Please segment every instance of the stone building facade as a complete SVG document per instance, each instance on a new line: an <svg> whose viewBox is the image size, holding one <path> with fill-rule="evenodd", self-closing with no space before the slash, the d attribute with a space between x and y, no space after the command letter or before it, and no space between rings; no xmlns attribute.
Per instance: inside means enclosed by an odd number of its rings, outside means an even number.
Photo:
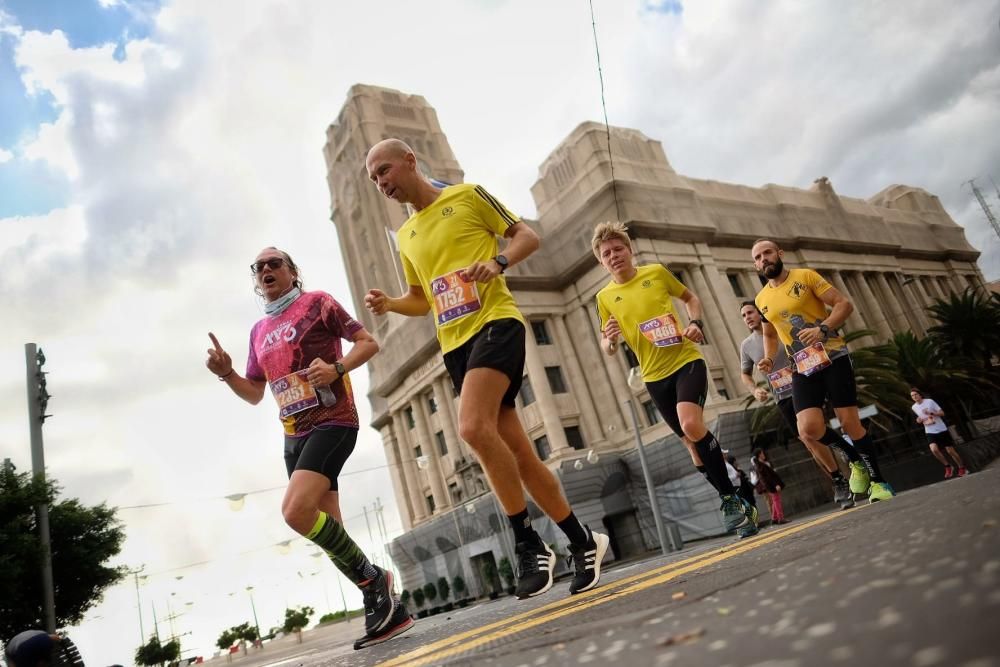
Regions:
<svg viewBox="0 0 1000 667"><path fill-rule="evenodd" d="M786 249L786 265L814 267L850 298L856 307L845 329L872 329L882 341L898 330L923 334L930 324L923 310L933 299L983 282L975 250L935 196L915 186L891 185L866 200L840 196L825 177L805 189L771 184L755 187L687 177L675 172L658 142L631 128L610 128L615 178L613 182L604 125L584 121L544 160L532 192L539 217L525 221L541 233L542 249L509 271L506 279L529 324L524 388L517 402L521 417L540 454L554 468L564 468L591 451L612 458L635 449L635 435L627 400L635 400L644 442L666 441L671 437L644 390L629 389L627 360L600 354L595 294L609 279L589 249L591 231L597 222L620 218L631 227L638 262L666 264L703 302L707 342L702 348L711 373L708 420L743 408L737 349L747 332L739 316L739 303L754 296L760 284L749 255L754 239L774 238ZM412 145L426 174L450 184L463 181L463 173L432 108L423 97L367 85L355 85L335 122L329 126L324 150L332 207L356 312L383 347L369 365L374 428L380 431L404 528L414 531L485 493L487 486L470 448L457 437L457 403L434 334L432 318L372 317L363 307L363 295L374 286L396 295L402 288L402 272L392 234L410 215L405 206L385 199L367 178L363 160L369 147L383 138L398 137Z"/></svg>

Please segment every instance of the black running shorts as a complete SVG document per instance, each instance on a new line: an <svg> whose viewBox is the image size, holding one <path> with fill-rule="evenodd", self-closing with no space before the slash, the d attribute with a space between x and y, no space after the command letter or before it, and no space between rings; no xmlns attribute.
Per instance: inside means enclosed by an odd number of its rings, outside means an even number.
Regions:
<svg viewBox="0 0 1000 667"><path fill-rule="evenodd" d="M949 431L946 430L938 433L925 433L928 445L935 444L939 447L955 447L954 441Z"/></svg>
<svg viewBox="0 0 1000 667"><path fill-rule="evenodd" d="M790 396L779 401L777 404L778 409L786 424L791 429L793 437L797 437L797 423L796 412L794 406L793 398Z"/></svg>
<svg viewBox="0 0 1000 667"><path fill-rule="evenodd" d="M302 437L285 436L284 447L284 457L289 478L295 470L308 470L322 474L330 480L330 490L338 490L338 477L346 461L355 447L359 428L334 425L320 425Z"/></svg>
<svg viewBox="0 0 1000 667"><path fill-rule="evenodd" d="M507 318L489 322L470 339L461 346L444 355L444 362L451 378L456 392L461 393L464 378L468 371L477 368L490 368L500 371L509 378L510 384L502 399L502 404L511 407L515 407L515 399L521 387L524 370L525 356L525 327L519 320Z"/></svg>
<svg viewBox="0 0 1000 667"><path fill-rule="evenodd" d="M645 385L654 403L670 428L680 437L684 436L677 413L677 404L681 402L695 403L703 408L707 395L707 367L703 359L697 359L686 364L677 371L666 378Z"/></svg>
<svg viewBox="0 0 1000 667"><path fill-rule="evenodd" d="M807 376L794 372L792 379L792 394L796 414L808 408L822 408L828 397L834 408L857 406L857 393L852 361L849 355L844 355L832 361L831 366Z"/></svg>

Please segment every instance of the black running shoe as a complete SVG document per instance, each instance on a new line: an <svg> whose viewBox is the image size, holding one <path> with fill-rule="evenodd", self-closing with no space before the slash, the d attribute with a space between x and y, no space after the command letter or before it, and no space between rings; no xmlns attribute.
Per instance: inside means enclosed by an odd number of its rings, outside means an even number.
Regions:
<svg viewBox="0 0 1000 667"><path fill-rule="evenodd" d="M516 546L516 551L518 562L516 597L521 600L541 594L549 590L553 583L553 572L556 558L551 549L539 539L534 542L519 542Z"/></svg>
<svg viewBox="0 0 1000 667"><path fill-rule="evenodd" d="M414 625L414 621L410 616L404 605L398 600L394 600L396 606L395 611L390 618L384 630L375 635L366 634L354 642L354 649L357 650L381 643L401 634L407 631Z"/></svg>
<svg viewBox="0 0 1000 667"><path fill-rule="evenodd" d="M391 572L375 566L378 575L361 586L365 611L365 627L366 635L370 637L381 634L390 623L399 604L392 595L393 577Z"/></svg>
<svg viewBox="0 0 1000 667"><path fill-rule="evenodd" d="M855 506L855 500L848 481L842 477L833 481L834 495L834 502L842 509L847 509Z"/></svg>
<svg viewBox="0 0 1000 667"><path fill-rule="evenodd" d="M566 559L575 567L575 575L569 589L572 595L592 589L598 584L600 578L602 561L606 554L609 544L609 537L601 533L592 532L589 527L585 527L588 534L588 540L586 544L576 547L572 543L569 547L570 556Z"/></svg>

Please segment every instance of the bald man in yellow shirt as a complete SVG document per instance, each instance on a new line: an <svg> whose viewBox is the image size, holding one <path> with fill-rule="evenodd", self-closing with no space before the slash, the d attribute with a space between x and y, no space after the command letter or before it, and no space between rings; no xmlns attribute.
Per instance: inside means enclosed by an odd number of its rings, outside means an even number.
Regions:
<svg viewBox="0 0 1000 667"><path fill-rule="evenodd" d="M395 299L376 288L366 294L366 307L377 315L391 312L420 317L433 310L444 361L459 397L459 432L477 456L514 530L518 563L517 598L523 599L545 593L552 585L556 556L531 526L525 494L526 488L538 506L567 536L576 572L569 589L573 595L596 587L610 538L581 524L572 511L554 474L541 462L514 408L523 377L525 354L525 324L502 274L540 247L537 234L480 185L463 184L440 187L421 173L413 150L400 139L387 139L370 148L366 161L367 174L385 197L413 207L416 211L396 233L408 291ZM509 241L501 254L497 238L501 235Z"/></svg>
<svg viewBox="0 0 1000 667"><path fill-rule="evenodd" d="M849 488L854 493L867 493L870 503L894 497L892 487L882 478L872 441L859 416L856 383L853 368L845 340L838 330L854 309L849 300L816 272L805 268L789 269L783 265L784 252L774 240L760 239L754 243L751 252L755 267L767 281L754 300L763 316L764 356L757 365L766 374L771 372L778 343L783 344L792 365L792 395L799 437L818 446L827 430L822 406L829 399L845 433L851 438L865 468L853 465Z"/></svg>

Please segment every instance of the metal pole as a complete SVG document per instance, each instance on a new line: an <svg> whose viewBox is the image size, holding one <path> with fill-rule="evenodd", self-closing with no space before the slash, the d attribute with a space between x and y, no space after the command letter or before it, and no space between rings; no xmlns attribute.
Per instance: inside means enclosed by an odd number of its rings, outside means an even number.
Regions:
<svg viewBox="0 0 1000 667"><path fill-rule="evenodd" d="M368 517L367 506L363 506L363 511L369 537L370 544L373 546L372 557L373 561L378 565L378 560L376 557L376 553L374 549L375 541L372 534L370 523Z"/></svg>
<svg viewBox="0 0 1000 667"><path fill-rule="evenodd" d="M138 574L142 571L142 567L138 570L132 571L131 573L134 577L137 599L137 606L140 628L140 646L144 646L146 641L144 633L139 587Z"/></svg>
<svg viewBox="0 0 1000 667"><path fill-rule="evenodd" d="M42 378L41 367L44 362L44 356L36 348L35 343L25 343L27 391L33 476L42 483L44 488L45 474L42 427L44 416L39 389L39 383ZM48 507L44 499L36 508L42 559L42 578L43 602L47 633L55 633L56 625L54 603L54 586L51 562L51 548Z"/></svg>
<svg viewBox="0 0 1000 667"><path fill-rule="evenodd" d="M345 596L342 585L341 580L342 574L337 569L337 574L336 579L338 584L338 588L340 592L344 609L345 619L348 622L350 622L350 618Z"/></svg>
<svg viewBox="0 0 1000 667"><path fill-rule="evenodd" d="M155 601L151 600L151 604L152 612L154 623L154 632L157 640L159 643L160 639L158 629L158 624L156 612L155 607Z"/></svg>
<svg viewBox="0 0 1000 667"><path fill-rule="evenodd" d="M257 639L260 641L261 635L254 602L252 594L253 587L248 585L247 590L250 599L257 635Z"/></svg>
<svg viewBox="0 0 1000 667"><path fill-rule="evenodd" d="M629 408L639 457L650 502L662 554L666 556L669 552L666 534L652 477L647 461L641 437L637 414L633 400L625 400ZM679 550L680 546L673 544L674 548Z"/></svg>

